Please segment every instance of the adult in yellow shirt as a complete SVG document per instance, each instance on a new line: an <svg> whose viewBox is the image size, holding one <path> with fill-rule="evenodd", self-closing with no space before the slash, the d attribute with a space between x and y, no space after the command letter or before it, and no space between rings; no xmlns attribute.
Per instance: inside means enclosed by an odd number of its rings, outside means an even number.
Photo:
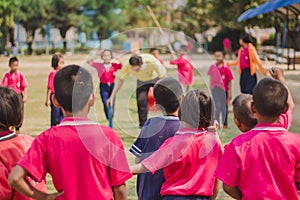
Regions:
<svg viewBox="0 0 300 200"><path fill-rule="evenodd" d="M234 62L228 62L227 64L230 66L238 66L238 72L241 76L240 77L240 85L241 93L252 94L252 91L257 82L256 70L257 66L261 72L265 77L266 75L266 71L263 66L258 56L255 48L253 44L252 45L252 40L250 35L246 33L242 33L240 37L239 42L241 47L240 47L237 60Z"/></svg>
<svg viewBox="0 0 300 200"><path fill-rule="evenodd" d="M107 105L112 105L116 94L122 86L125 80L131 75L135 76L137 80L137 85L136 94L138 109L139 122L139 126L142 127L147 120L148 112L148 92L150 87L153 87L156 82L161 78L165 77L167 72L165 68L153 55L149 54L141 54L137 55L133 55L129 60L129 64L125 66L122 70L120 77L114 88L110 97L107 101Z"/></svg>

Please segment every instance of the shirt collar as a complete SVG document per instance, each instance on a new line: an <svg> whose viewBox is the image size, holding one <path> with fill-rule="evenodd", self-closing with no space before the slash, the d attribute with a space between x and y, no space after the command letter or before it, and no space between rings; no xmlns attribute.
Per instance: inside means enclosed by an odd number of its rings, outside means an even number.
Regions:
<svg viewBox="0 0 300 200"><path fill-rule="evenodd" d="M0 141L2 141L10 139L16 137L17 135L15 132L7 131L0 133Z"/></svg>
<svg viewBox="0 0 300 200"><path fill-rule="evenodd" d="M206 133L207 131L203 129L191 128L183 128L179 130L178 130L176 134L176 135L189 134L194 134L194 135Z"/></svg>
<svg viewBox="0 0 300 200"><path fill-rule="evenodd" d="M283 131L287 131L288 130L284 128L281 124L274 123L270 123L262 122L264 123L259 123L251 130L262 130L275 131L279 131L279 130Z"/></svg>
<svg viewBox="0 0 300 200"><path fill-rule="evenodd" d="M90 125L99 125L99 123L93 121L88 118L84 117L67 117L63 119L59 125L56 126L73 126Z"/></svg>

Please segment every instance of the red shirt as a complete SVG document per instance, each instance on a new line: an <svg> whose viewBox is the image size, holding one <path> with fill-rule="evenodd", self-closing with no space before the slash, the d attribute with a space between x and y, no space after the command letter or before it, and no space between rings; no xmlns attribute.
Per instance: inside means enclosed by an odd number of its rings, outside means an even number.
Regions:
<svg viewBox="0 0 300 200"><path fill-rule="evenodd" d="M219 159L222 153L220 143L218 137L213 133L202 131L197 131L197 129L183 128L178 131L175 136L166 140L160 148L149 157L142 162L142 165L148 169L151 173L155 173L159 169L164 168L164 173L165 181L162 186L161 191L161 195L179 195L183 196L190 195L212 196L215 180L214 173Z"/></svg>
<svg viewBox="0 0 300 200"><path fill-rule="evenodd" d="M55 69L51 71L48 77L48 82L47 86L49 90L50 88L51 94L53 94L55 93L54 86L54 78L56 74L58 71L59 70Z"/></svg>
<svg viewBox="0 0 300 200"><path fill-rule="evenodd" d="M115 78L117 70L121 69L122 67L122 65L117 63L112 63L107 66L104 65L106 64L93 62L91 65L93 67L97 70L98 75L100 82L106 84L111 83L109 84L114 83Z"/></svg>
<svg viewBox="0 0 300 200"><path fill-rule="evenodd" d="M241 69L245 69L250 68L250 64L249 53L249 48L248 46L244 48L243 48L241 52L240 59L240 67Z"/></svg>
<svg viewBox="0 0 300 200"><path fill-rule="evenodd" d="M190 59L186 56L180 56L179 58L171 61L170 64L177 65L178 75L178 79L179 83L183 84L184 85L192 85L193 81L193 66L190 61Z"/></svg>
<svg viewBox="0 0 300 200"><path fill-rule="evenodd" d="M227 146L216 171L216 177L231 187L237 187L241 190L243 199L270 199L274 200L291 199L298 199L298 191L296 186L296 182L300 182L300 136L296 134L287 131L282 125L266 123L258 123L255 128L234 138Z"/></svg>
<svg viewBox="0 0 300 200"><path fill-rule="evenodd" d="M18 71L13 72L15 73L7 72L5 75L1 83L2 86L9 87L13 89L14 89L17 94L22 94L27 86L28 86L27 82L24 75L20 72Z"/></svg>
<svg viewBox="0 0 300 200"><path fill-rule="evenodd" d="M216 63L212 65L211 65L207 74L210 76L211 76L211 90L217 86L218 87L219 87L227 92L229 89L229 82L233 80L233 76L231 70L227 65L225 62L220 68Z"/></svg>
<svg viewBox="0 0 300 200"><path fill-rule="evenodd" d="M122 184L132 176L127 161L123 145L120 138L114 130L110 128L102 126L86 118L64 118L59 126L52 127L39 135L33 142L31 147L22 160L18 164L25 168L34 179L39 180L43 179L48 172L51 174L56 191L64 191L64 195L58 198L58 200L92 199L113 199L113 194L112 187L117 186Z"/></svg>
<svg viewBox="0 0 300 200"><path fill-rule="evenodd" d="M0 200L31 200L31 198L25 196L12 189L7 180L8 176L12 169L17 163L24 155L29 148L33 140L33 138L27 135L11 133L9 132L0 133ZM27 181L28 181L36 188L42 191L47 192L46 184L44 180L40 183L37 183L27 177Z"/></svg>
<svg viewBox="0 0 300 200"><path fill-rule="evenodd" d="M292 113L291 109L288 108L286 112L281 114L278 119L278 124L281 124L285 129L289 130L290 127L292 123Z"/></svg>

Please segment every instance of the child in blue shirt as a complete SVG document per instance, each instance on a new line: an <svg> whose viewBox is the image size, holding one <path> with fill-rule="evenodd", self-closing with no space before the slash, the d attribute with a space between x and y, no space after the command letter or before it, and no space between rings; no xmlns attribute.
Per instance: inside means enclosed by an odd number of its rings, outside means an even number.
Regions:
<svg viewBox="0 0 300 200"><path fill-rule="evenodd" d="M138 137L130 149L130 152L136 156L136 163L140 162L151 155L154 152L163 144L165 140L174 135L180 127L180 122L178 116L178 111L181 99L183 96L183 91L181 86L177 80L169 77L159 80L154 86L154 98L156 102L156 106L163 112L163 116L155 117L148 119L145 123ZM162 199L160 194L160 190L164 180L163 170L161 169L153 175L149 172L138 175L137 180L137 188L138 198L144 200L158 200Z"/></svg>

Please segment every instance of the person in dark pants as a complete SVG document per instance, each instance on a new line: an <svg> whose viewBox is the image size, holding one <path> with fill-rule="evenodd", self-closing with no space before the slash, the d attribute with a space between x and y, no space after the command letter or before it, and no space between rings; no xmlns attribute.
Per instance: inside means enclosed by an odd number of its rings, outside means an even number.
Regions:
<svg viewBox="0 0 300 200"><path fill-rule="evenodd" d="M136 95L138 108L139 122L139 126L142 127L147 120L148 110L148 94L149 88L154 86L154 85L158 80L166 75L166 70L162 64L151 54L141 54L139 55L133 55L129 60L129 64L123 68L119 80L116 84L109 99L107 101L107 105L112 105L116 94L122 86L124 82L131 74L137 78L137 84Z"/></svg>
<svg viewBox="0 0 300 200"><path fill-rule="evenodd" d="M257 82L256 69L258 65L259 69L264 76L266 76L266 71L263 66L257 54L255 47L252 43L253 43L251 36L249 34L243 33L240 37L239 42L241 46L238 53L238 59L234 62L228 62L227 64L230 66L238 66L238 73L241 74L240 81L240 85L241 93L250 94L252 94L252 91Z"/></svg>

